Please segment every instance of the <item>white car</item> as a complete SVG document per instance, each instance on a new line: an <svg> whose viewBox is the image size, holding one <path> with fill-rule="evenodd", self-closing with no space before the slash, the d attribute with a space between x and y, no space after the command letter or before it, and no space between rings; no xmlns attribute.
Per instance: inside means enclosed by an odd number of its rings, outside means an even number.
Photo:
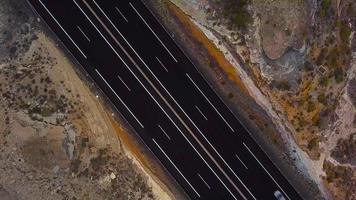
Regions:
<svg viewBox="0 0 356 200"><path fill-rule="evenodd" d="M277 190L274 192L274 196L275 196L277 200L286 200L283 195L279 190Z"/></svg>

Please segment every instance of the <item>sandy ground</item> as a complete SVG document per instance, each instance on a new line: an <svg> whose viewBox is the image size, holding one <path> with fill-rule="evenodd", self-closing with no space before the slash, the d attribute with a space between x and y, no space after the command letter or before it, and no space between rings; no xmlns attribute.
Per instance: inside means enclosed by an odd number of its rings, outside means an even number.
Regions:
<svg viewBox="0 0 356 200"><path fill-rule="evenodd" d="M53 75L52 77L59 77L58 74L62 74L64 81L69 89L80 96L79 100L85 109L84 116L77 120L73 119L74 124L77 130L93 132L92 138L95 138L95 142L100 148L100 146L104 147L109 144L115 152L123 151L147 177L147 184L151 187L154 194L157 199L167 200L171 198L169 191L165 191L166 187L165 186L161 187L161 182L155 177L153 177L149 169L142 165L142 162L148 162L146 161L140 161L133 152L128 150L127 146L130 141L124 141L120 138L120 134L129 134L122 124L116 121L113 113L103 106L103 102L99 100L97 94L94 94L78 76L75 70L73 64L64 57L63 53L54 46L52 41L48 39L45 35L40 34L39 39L48 49L52 56L58 60L57 66L54 66ZM60 79L56 80L60 82Z"/></svg>
<svg viewBox="0 0 356 200"><path fill-rule="evenodd" d="M35 27L33 40L27 41L29 46L16 56L2 62L0 74L0 91L4 98L0 100L1 106L0 111L0 189L1 199L135 199L157 199L168 200L177 198L171 191L178 192L171 183L172 190L166 186L170 180L164 170L142 144L136 142L135 134L122 117L114 112L104 97L84 74L77 63L75 63L64 53L62 45L58 45L57 41L53 41L53 34L43 32Z"/></svg>

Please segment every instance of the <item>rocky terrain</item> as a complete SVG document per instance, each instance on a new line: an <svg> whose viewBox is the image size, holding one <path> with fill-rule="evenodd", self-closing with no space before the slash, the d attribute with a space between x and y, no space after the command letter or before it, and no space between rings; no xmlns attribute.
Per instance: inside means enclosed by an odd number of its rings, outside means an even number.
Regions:
<svg viewBox="0 0 356 200"><path fill-rule="evenodd" d="M144 0L172 33L173 37L192 59L213 87L250 130L257 141L305 199L329 199L356 200L356 111L356 40L354 36L356 21L356 4L354 0L304 0L286 1L264 0ZM0 197L7 200L22 199L183 199L178 188L168 180L160 166L148 156L135 140L133 132L119 114L115 113L104 97L72 58L64 53L63 48L40 19L36 18L25 1L0 0Z"/></svg>
<svg viewBox="0 0 356 200"><path fill-rule="evenodd" d="M262 138L267 143L264 148L285 156L296 169L297 173L290 172L278 159L273 159L306 199L356 199L355 132L355 100L356 40L354 36L356 21L355 0L307 0L285 1L263 0L168 0L161 0L155 8L170 29L177 32L177 40L188 49L200 44L199 50L206 49L217 62L201 61L205 66L206 75L215 80L214 88L224 94L237 115L244 113L248 116L250 123L255 124L262 134L255 133L254 138ZM271 128L260 122L265 116L250 112L250 110L262 109L275 126ZM317 196L310 189L314 182L322 196ZM229 64L218 61L216 54L222 54ZM257 104L245 103L238 99L246 97ZM307 179L308 184L303 184L304 180L299 180L302 175ZM185 27L185 31L177 30L174 26ZM179 33L191 39L180 39ZM177 20L168 20L167 13ZM191 46L183 43L192 42ZM235 84L234 89L229 83Z"/></svg>
<svg viewBox="0 0 356 200"><path fill-rule="evenodd" d="M141 199L170 199L174 196L158 177L160 169L152 170L148 167L154 166L154 161L150 165L146 164L149 160L143 158L144 153L131 141L130 134L131 130L120 116L112 112L109 106L90 80L86 78L77 63L73 63L70 56L66 55L53 35L42 22L31 10L26 1L0 0L0 161L0 200L41 199L72 199L130 199L134 200Z"/></svg>

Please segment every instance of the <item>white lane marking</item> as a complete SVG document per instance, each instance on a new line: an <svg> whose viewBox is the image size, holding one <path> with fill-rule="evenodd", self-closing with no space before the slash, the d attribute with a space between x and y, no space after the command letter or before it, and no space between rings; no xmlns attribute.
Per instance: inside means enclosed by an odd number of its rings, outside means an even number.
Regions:
<svg viewBox="0 0 356 200"><path fill-rule="evenodd" d="M118 77L125 87L130 91L131 91L131 90L122 78L118 75Z"/></svg>
<svg viewBox="0 0 356 200"><path fill-rule="evenodd" d="M136 79L154 101L164 113L168 119L172 122L179 132L190 145L199 156L220 182L234 199L237 200L235 196L231 191L216 173L198 151L173 120L161 106L157 101L142 83L122 59L120 55L117 52L102 34L95 25L77 3L73 0L73 1L95 28L97 31L110 47L121 60L125 65L128 70L133 74ZM138 67L136 63L129 55L126 51L117 40L115 37L95 13L85 0L83 1L86 5L94 15L109 34L131 60L135 66L141 73L155 90L158 94L166 103L168 107L170 107L171 111L174 112L174 110L160 93L158 90L148 78L142 70ZM175 113L178 119L182 122L185 127L200 145L212 160L215 164L222 172L224 175L244 199L247 200L247 199L244 195L237 187L220 166L205 148L194 135L186 124L181 120L179 116ZM112 22L103 11L96 3L94 0L93 0L96 5L101 11L104 15L114 27L115 29L135 53L140 59L144 63L142 59L122 35L115 25L114 26Z"/></svg>
<svg viewBox="0 0 356 200"><path fill-rule="evenodd" d="M89 38L79 26L77 26L77 27L84 37L90 42L90 39Z"/></svg>
<svg viewBox="0 0 356 200"><path fill-rule="evenodd" d="M165 91L180 109L190 121L196 128L200 134L208 143L211 147L218 155L228 167L234 174L238 179L244 186L251 195L252 196L254 197L252 193L249 190L244 184L241 180L234 172L222 157L211 144L210 142L195 124L191 119L180 105L165 87L159 80L157 77L147 65L143 60L137 53L135 49L125 40L130 47L138 57L145 66L157 81ZM235 188L240 194L242 196L245 198L241 191L235 185ZM202 149L205 149L206 153L209 152L204 148ZM201 147L203 147L202 143L201 145L200 143ZM159 93L158 89L156 89L158 92ZM196 141L199 141L197 138ZM153 84L152 84L154 88L155 88ZM227 177L226 173L225 176ZM178 114L175 115L178 116ZM167 105L169 104L168 102ZM174 113L173 109L172 110ZM164 98L163 96L162 98Z"/></svg>
<svg viewBox="0 0 356 200"><path fill-rule="evenodd" d="M224 186L230 193L234 198L235 200L236 198L226 186L211 168L206 162L205 160L200 154L194 147L191 143L185 136L177 126L167 114L165 113L167 116L173 123L179 131L184 137L187 141L193 148L196 152L202 159L205 163L215 175ZM232 128L226 121L222 116L211 103L207 98L208 101L218 113L222 118L224 121L230 128L234 133L234 130ZM115 25L113 25L118 32L120 33L121 37L125 39L126 43L128 43L124 37L122 35L117 29ZM229 107L226 107L231 111L229 112L233 113ZM169 35L166 29L164 29L168 35ZM185 54L183 55L186 55L184 51L180 50ZM193 84L195 85L194 81L192 79ZM186 57L191 61L187 55ZM247 199L243 196L245 195L242 195L244 199ZM187 73L188 78L190 78L188 74ZM133 49L130 44L131 49ZM196 69L197 69L194 64L193 64ZM240 122L240 121L238 118L237 120ZM179 49L181 48L178 45ZM135 51L136 55L138 54ZM204 93L203 96L205 97ZM199 90L201 89L199 88L198 88ZM130 4L132 7L131 3ZM164 28L163 25L162 27ZM226 105L225 102L224 104ZM192 61L191 63L193 63ZM109 20L110 22L110 19Z"/></svg>
<svg viewBox="0 0 356 200"><path fill-rule="evenodd" d="M155 139L152 138L153 141L160 150L165 156L174 167L184 179L189 185L199 198L201 197L200 195L192 185L186 178L174 163L170 158L161 147L155 140Z"/></svg>
<svg viewBox="0 0 356 200"><path fill-rule="evenodd" d="M231 110L221 98L219 95L217 95L218 97L228 109L238 121L250 135L252 135L249 130L249 128L248 130L244 124L243 124L239 118L235 116L233 111ZM195 69L199 71L198 69L199 68L195 66L194 61L193 63L189 56L188 57L186 53L185 53L180 46L176 44L176 45L185 56L190 62L191 63L192 63L195 68ZM152 11L149 10L154 18L159 22L167 34L168 35L170 36L173 41L174 41L174 35L170 35L169 33L161 23L156 17L157 16L153 15ZM202 76L202 77L208 84L208 81ZM218 94L216 93L218 92L214 91L215 94ZM288 197L287 195L288 199L291 199ZM201 75L200 72L199 74ZM289 182L288 179L287 181Z"/></svg>
<svg viewBox="0 0 356 200"><path fill-rule="evenodd" d="M159 63L165 70L167 73L168 71L168 70L158 57L155 57Z"/></svg>
<svg viewBox="0 0 356 200"><path fill-rule="evenodd" d="M211 187L209 185L202 176L198 173L197 175L199 176L199 177L208 188L211 189Z"/></svg>
<svg viewBox="0 0 356 200"><path fill-rule="evenodd" d="M156 76L143 60L138 54L136 51L130 44L122 35L120 32L112 22L107 16L104 11L100 8L100 6L96 4L97 6L107 18L108 20L120 35L126 42L138 57L145 66L154 77L159 83L162 87L167 93L175 103L183 112L188 118L190 121L196 128L202 137L207 141L210 146L223 161L228 167L239 181L243 184L247 191L254 197L252 193L250 191L244 184L241 180L235 173L227 163L217 151L210 142L196 125L186 113L182 107L180 105L165 87L159 80ZM237 190L241 193L239 194L242 194L241 191ZM96 3L95 0L93 0L94 2L95 3ZM158 89L156 89L158 92L159 93ZM153 84L152 84L154 88L155 88ZM203 146L202 143L201 146Z"/></svg>
<svg viewBox="0 0 356 200"><path fill-rule="evenodd" d="M256 199L249 189L247 187L232 169L230 166L224 159L220 154L205 136L199 128L184 110L176 100L165 87L159 80L156 76L143 60L141 58L138 54L136 54L146 67L153 76L165 91L180 109L189 120L194 126L198 131L199 133L205 140L209 145L215 152L224 163L239 181L253 198ZM242 193L236 186L236 188L241 195ZM202 143L201 146L203 147ZM134 52L136 52L135 49ZM208 152L207 149L206 152Z"/></svg>
<svg viewBox="0 0 356 200"><path fill-rule="evenodd" d="M143 124L140 122L134 114L124 102L118 95L114 90L108 83L106 80L96 68L95 70L96 72L106 84L111 90L119 100L130 113L134 118L140 125L143 129L144 128Z"/></svg>
<svg viewBox="0 0 356 200"><path fill-rule="evenodd" d="M202 132L191 119L183 110L183 111L188 118L194 126L198 131L200 134L205 140L218 156L228 168L234 175L238 180L244 187L253 198L255 200L257 199L255 197L249 189L243 182L240 178L234 171L230 166L220 154L211 143Z"/></svg>
<svg viewBox="0 0 356 200"><path fill-rule="evenodd" d="M243 144L245 147L254 158L264 170L270 177L274 182L283 192L287 197L290 200L289 196L286 193L276 181L273 177L266 169L263 165L258 159L255 155L245 143L243 141Z"/></svg>
<svg viewBox="0 0 356 200"><path fill-rule="evenodd" d="M83 56L84 58L88 58L87 57L79 47L70 36L62 26L53 15L49 10L42 2L43 1L39 0L40 3L50 15L52 18L66 35L71 41Z"/></svg>
<svg viewBox="0 0 356 200"><path fill-rule="evenodd" d="M171 139L165 130L159 125L158 126L160 129L166 136L170 141Z"/></svg>
<svg viewBox="0 0 356 200"><path fill-rule="evenodd" d="M206 116L204 114L199 108L200 107L196 106L195 107L198 111L203 117L205 120L208 120Z"/></svg>
<svg viewBox="0 0 356 200"><path fill-rule="evenodd" d="M157 35L152 29L146 21L142 16L137 10L131 3L131 1L129 4L138 15L140 18L150 30L155 36L162 45L174 60L175 62L179 62L178 61L169 50L166 46Z"/></svg>
<svg viewBox="0 0 356 200"><path fill-rule="evenodd" d="M248 168L245 164L236 153L235 155L236 157L247 170Z"/></svg>
<svg viewBox="0 0 356 200"><path fill-rule="evenodd" d="M122 17L127 23L128 21L126 17L125 17L118 7L115 7L115 8L117 11Z"/></svg>
<svg viewBox="0 0 356 200"><path fill-rule="evenodd" d="M207 101L214 109L223 120L226 124L232 131L233 132L235 132L233 128L231 126L222 115L217 109L211 102L207 97L198 86L189 75L189 74L186 73L186 75L193 84L199 91Z"/></svg>

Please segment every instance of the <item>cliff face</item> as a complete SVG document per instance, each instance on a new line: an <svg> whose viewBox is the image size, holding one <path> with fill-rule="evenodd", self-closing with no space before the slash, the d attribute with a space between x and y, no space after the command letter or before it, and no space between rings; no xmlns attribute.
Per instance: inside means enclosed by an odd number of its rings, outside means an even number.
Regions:
<svg viewBox="0 0 356 200"><path fill-rule="evenodd" d="M293 161L295 166L318 185L325 198L336 199L355 199L355 164L353 160L355 149L353 134L356 126L354 96L356 60L354 31L356 23L355 5L352 0L323 0L319 2L313 0L279 1L268 0L234 1L223 0L217 1L201 0L197 1L181 0L170 0L178 6L219 50L232 65L233 70L223 70L225 74L234 74L239 77L247 90L248 95L267 113L276 126L279 134L269 137L270 141L283 139L282 146L272 142L273 146L290 149L288 155Z"/></svg>

